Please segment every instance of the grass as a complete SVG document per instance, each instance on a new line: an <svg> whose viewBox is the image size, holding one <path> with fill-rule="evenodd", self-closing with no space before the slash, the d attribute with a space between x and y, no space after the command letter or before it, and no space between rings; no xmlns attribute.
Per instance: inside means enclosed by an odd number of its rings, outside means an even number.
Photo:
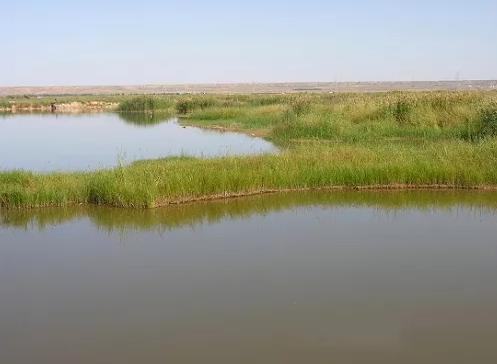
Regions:
<svg viewBox="0 0 497 364"><path fill-rule="evenodd" d="M480 123L479 129L478 127L480 137L493 137L497 136L497 105L493 105L491 108L487 108L482 110Z"/></svg>
<svg viewBox="0 0 497 364"><path fill-rule="evenodd" d="M151 113L158 111L164 112L167 111L172 112L175 106L173 98L153 96L139 96L137 97L129 98L124 100L119 104L118 111L124 113L140 112Z"/></svg>
<svg viewBox="0 0 497 364"><path fill-rule="evenodd" d="M236 97L227 100L219 99L217 105L209 107L193 107L183 115L187 123L200 126L208 126L215 125L237 130L246 131L263 128L271 139L278 141L292 141L309 138L342 141L360 141L385 138L462 139L479 139L482 135L482 114L497 109L497 92L436 92L402 93L393 92L380 94L284 95L266 96L262 97L263 102L256 102L260 96Z"/></svg>
<svg viewBox="0 0 497 364"><path fill-rule="evenodd" d="M219 127L253 133L258 132L282 147L281 153L277 155L199 159L183 157L141 162L109 170L84 173L57 173L46 175L17 171L0 173L0 206L11 208L93 204L114 206L147 208L188 201L259 193L268 191L317 189L343 187L350 188L373 186L410 188L423 186L459 188L497 187L497 92L422 92L418 93L262 95L213 96L199 95L131 98L121 103L120 109L129 113L144 111L153 115L161 112L176 113L184 123L205 127Z"/></svg>

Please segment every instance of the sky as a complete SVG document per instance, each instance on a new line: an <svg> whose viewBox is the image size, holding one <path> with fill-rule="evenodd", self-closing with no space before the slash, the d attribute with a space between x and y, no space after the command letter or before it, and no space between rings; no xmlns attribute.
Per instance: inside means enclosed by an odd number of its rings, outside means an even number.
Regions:
<svg viewBox="0 0 497 364"><path fill-rule="evenodd" d="M1 0L0 13L0 86L63 85L108 85L182 83L202 83L332 81L395 81L475 79L497 79L497 0L415 0L371 0L329 1L319 0L292 1L274 0L183 0L179 1L129 0L41 1Z"/></svg>

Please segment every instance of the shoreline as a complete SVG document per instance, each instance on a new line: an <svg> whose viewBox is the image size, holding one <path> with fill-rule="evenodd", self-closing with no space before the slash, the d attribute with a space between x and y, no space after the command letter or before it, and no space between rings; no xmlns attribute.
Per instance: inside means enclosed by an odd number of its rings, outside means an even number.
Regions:
<svg viewBox="0 0 497 364"><path fill-rule="evenodd" d="M452 185L428 184L413 185L403 184L393 184L389 185L339 186L333 186L302 188L265 189L261 190L235 193L230 193L207 195L193 198L189 198L164 200L158 199L154 205L145 207L141 206L116 206L111 204L88 202L71 203L61 204L45 204L38 206L5 206L0 203L0 210L33 210L55 208L86 207L98 207L113 208L127 210L150 210L206 202L225 201L229 201L257 196L283 194L289 193L330 192L351 192L355 191L360 192L417 191L437 192L458 191L493 192L497 192L497 185L468 186Z"/></svg>
<svg viewBox="0 0 497 364"><path fill-rule="evenodd" d="M16 103L12 103L10 107L0 107L0 112L9 114L24 113L79 113L98 112L113 111L117 110L119 103L115 102L73 102L69 103L65 103L55 104L57 110L53 111L50 104L23 104L17 105Z"/></svg>
<svg viewBox="0 0 497 364"><path fill-rule="evenodd" d="M161 203L161 202L150 208L163 208L169 206L192 204L199 202L220 201L225 200L227 201L246 197L266 195L267 194L294 193L314 192L353 191L383 192L387 191L471 191L492 192L497 191L497 185L477 186L438 185L413 185L393 184L391 185L376 185L354 186L333 186L313 188L303 188L271 189L241 193L232 193L212 195L195 198L174 200ZM88 204L89 206L94 204Z"/></svg>

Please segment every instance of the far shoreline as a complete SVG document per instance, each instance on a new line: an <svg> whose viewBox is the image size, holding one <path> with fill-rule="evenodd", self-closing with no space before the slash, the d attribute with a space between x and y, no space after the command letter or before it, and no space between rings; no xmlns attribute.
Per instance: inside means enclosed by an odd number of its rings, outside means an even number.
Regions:
<svg viewBox="0 0 497 364"><path fill-rule="evenodd" d="M356 93L402 91L444 91L497 90L497 80L480 80L442 81L388 81L346 82L286 82L264 83L226 83L170 84L126 85L48 86L0 86L0 97L13 96L78 96L101 95L129 95L156 94L164 95L171 94L260 94L303 93Z"/></svg>

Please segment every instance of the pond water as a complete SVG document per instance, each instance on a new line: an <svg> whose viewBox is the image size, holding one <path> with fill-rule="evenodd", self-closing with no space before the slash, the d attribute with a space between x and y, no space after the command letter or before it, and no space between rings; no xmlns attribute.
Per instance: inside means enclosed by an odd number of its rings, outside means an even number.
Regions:
<svg viewBox="0 0 497 364"><path fill-rule="evenodd" d="M0 117L0 170L22 169L42 172L55 171L81 171L112 167L122 163L129 163L133 161L183 155L201 157L208 157L232 155L247 155L276 152L276 147L262 139L239 133L221 132L190 127L182 127L177 120L142 114L125 115L113 113L75 114L47 114L5 114Z"/></svg>
<svg viewBox="0 0 497 364"><path fill-rule="evenodd" d="M24 211L0 211L0 363L31 363L322 363L497 363L497 193L408 192L355 192L284 194L150 210L124 210L104 208L79 208Z"/></svg>

